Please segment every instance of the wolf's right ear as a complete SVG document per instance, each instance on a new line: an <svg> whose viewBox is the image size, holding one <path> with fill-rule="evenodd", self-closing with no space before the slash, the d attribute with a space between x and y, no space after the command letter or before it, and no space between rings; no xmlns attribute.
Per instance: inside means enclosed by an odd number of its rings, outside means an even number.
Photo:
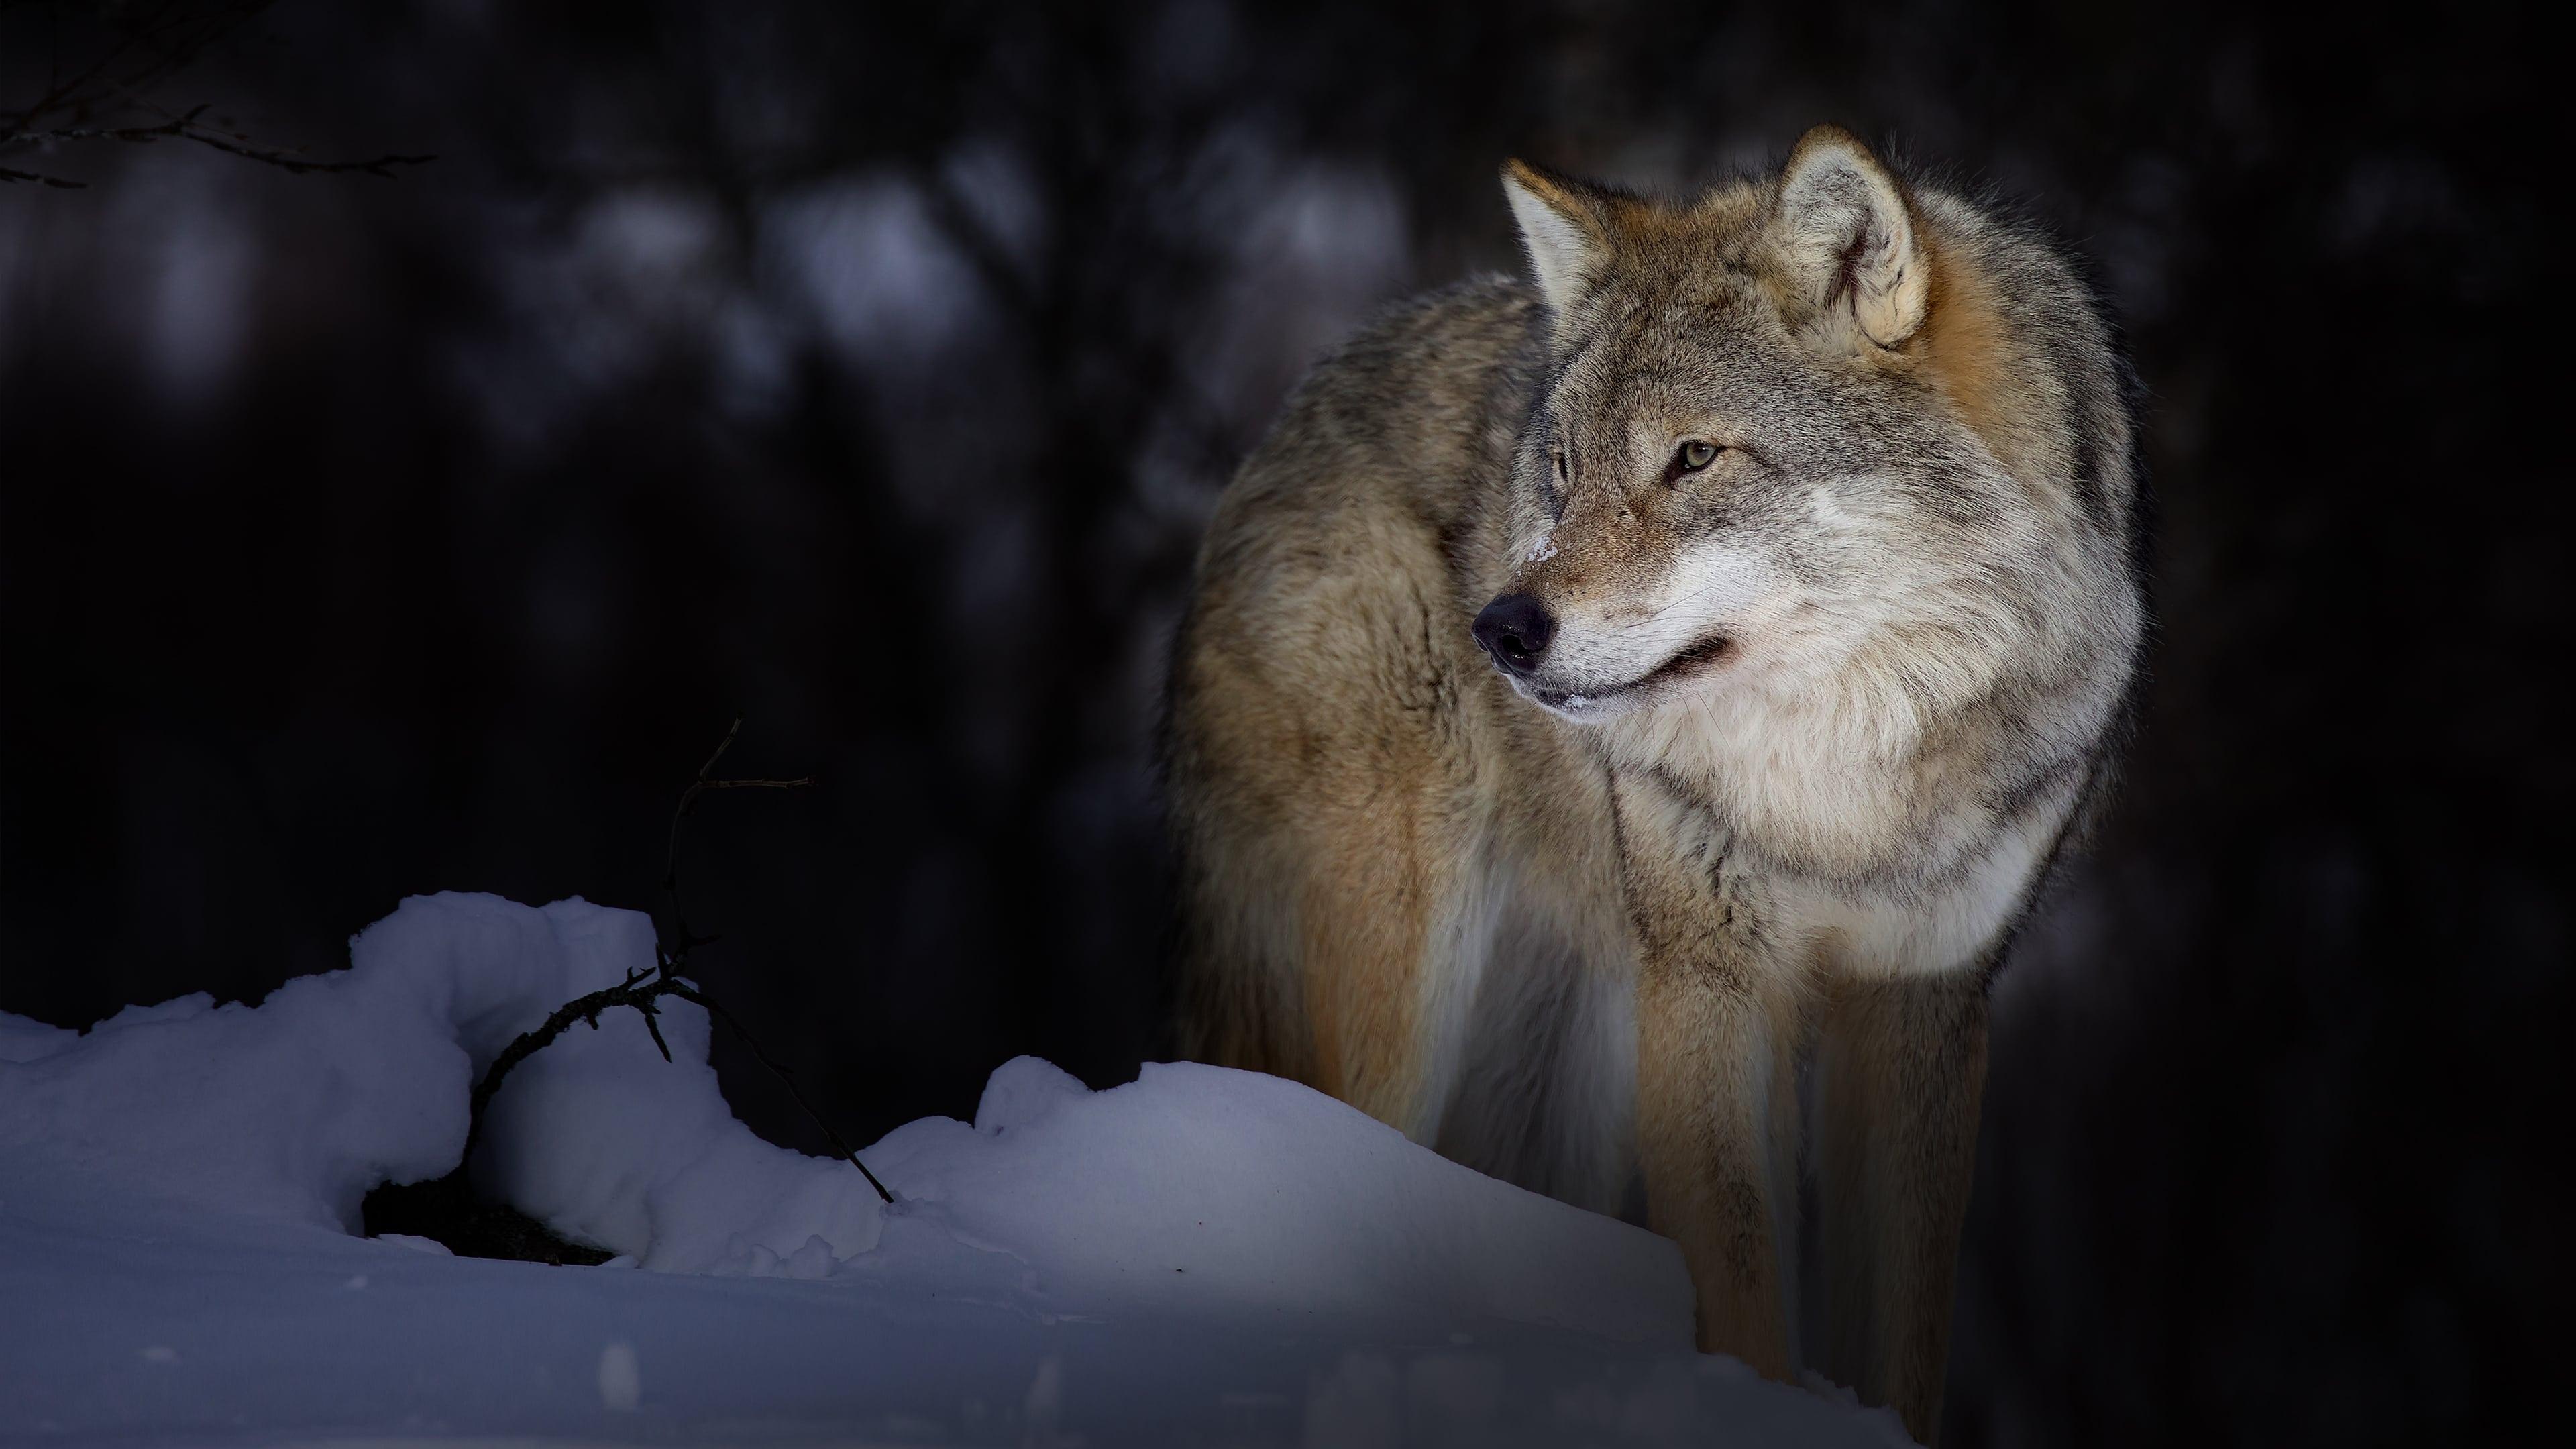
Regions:
<svg viewBox="0 0 2576 1449"><path fill-rule="evenodd" d="M1516 159L1506 163L1502 172L1503 187L1531 262L1534 280L1549 307L1561 320L1607 267L1610 253L1610 217L1603 199L1583 184L1544 172Z"/></svg>

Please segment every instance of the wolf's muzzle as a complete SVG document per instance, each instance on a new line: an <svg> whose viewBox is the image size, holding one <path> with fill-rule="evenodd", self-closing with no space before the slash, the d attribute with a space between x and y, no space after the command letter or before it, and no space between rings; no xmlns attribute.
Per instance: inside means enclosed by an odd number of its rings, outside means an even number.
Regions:
<svg viewBox="0 0 2576 1449"><path fill-rule="evenodd" d="M1533 673L1555 633L1555 619L1534 594L1516 593L1502 596L1489 603L1477 616L1471 628L1475 639L1506 673L1523 676Z"/></svg>

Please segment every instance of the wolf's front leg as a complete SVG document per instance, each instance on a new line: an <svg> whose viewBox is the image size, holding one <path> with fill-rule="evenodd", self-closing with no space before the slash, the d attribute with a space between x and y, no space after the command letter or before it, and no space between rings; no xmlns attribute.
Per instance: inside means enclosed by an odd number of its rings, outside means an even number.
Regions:
<svg viewBox="0 0 2576 1449"><path fill-rule="evenodd" d="M1639 1149L1651 1226L1680 1242L1696 1291L1700 1347L1735 1356L1774 1380L1792 1378L1784 1245L1797 1209L1793 1077L1797 1004L1791 979L1772 963L1744 882L1729 878L1722 842L1703 812L1657 783L1618 784L1623 882L1640 951L1637 1000Z"/></svg>
<svg viewBox="0 0 2576 1449"><path fill-rule="evenodd" d="M1820 1167L1831 1374L1870 1402L1894 1407L1918 1442L1934 1443L1941 1408L1956 1264L1971 1182L1986 1047L1987 1001L1983 971L1843 985L1826 1019L1820 1054Z"/></svg>

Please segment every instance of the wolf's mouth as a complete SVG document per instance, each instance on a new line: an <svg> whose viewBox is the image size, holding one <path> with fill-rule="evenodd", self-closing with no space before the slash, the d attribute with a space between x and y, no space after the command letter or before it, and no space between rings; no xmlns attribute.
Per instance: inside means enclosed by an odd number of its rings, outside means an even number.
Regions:
<svg viewBox="0 0 2576 1449"><path fill-rule="evenodd" d="M1585 690L1562 690L1532 685L1525 688L1529 696L1546 707L1564 712L1583 712L1587 707L1613 702L1669 684L1720 665L1738 651L1732 638L1724 634L1714 634L1683 649L1649 672L1624 684Z"/></svg>
<svg viewBox="0 0 2576 1449"><path fill-rule="evenodd" d="M1642 688L1690 676L1722 663L1738 651L1735 640L1723 633L1711 635L1681 651L1629 687Z"/></svg>

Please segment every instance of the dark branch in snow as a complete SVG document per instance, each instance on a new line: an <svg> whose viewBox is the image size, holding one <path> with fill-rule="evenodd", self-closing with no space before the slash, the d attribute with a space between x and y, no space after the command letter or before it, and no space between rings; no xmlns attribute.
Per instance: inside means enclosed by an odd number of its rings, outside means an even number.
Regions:
<svg viewBox="0 0 2576 1449"><path fill-rule="evenodd" d="M893 1196L881 1181L869 1170L850 1146L819 1113L798 1088L790 1071L768 1056L735 1017L711 999L684 984L672 993L703 1007L729 1027L743 1044L779 1082L824 1135L836 1153L857 1169L885 1203L894 1202Z"/></svg>
<svg viewBox="0 0 2576 1449"><path fill-rule="evenodd" d="M581 1020L597 1030L600 1013L626 1007L638 1011L666 1061L672 1054L658 1027L658 998L669 995L699 1006L724 1023L781 1084L826 1137L836 1153L857 1169L884 1202L894 1202L892 1194L804 1096L788 1070L769 1056L736 1018L681 974L690 950L715 938L692 937L680 915L676 861L683 822L698 797L705 791L742 788L796 788L814 785L813 776L791 779L720 779L711 774L738 734L742 721L737 718L681 797L671 823L662 889L669 903L668 915L656 912L657 960L653 967L630 973L621 984L581 996L556 1009L541 1025L516 1037L491 1065L473 1091L464 1163L469 1163L481 1135L486 1108L509 1071Z"/></svg>
<svg viewBox="0 0 2576 1449"><path fill-rule="evenodd" d="M684 983L658 967L630 974L623 984L579 997L558 1008L541 1025L521 1034L497 1057L475 1088L471 1099L469 1131L463 1160L469 1161L480 1138L486 1108L511 1069L553 1041L577 1021L586 1021L596 1031L600 1013L625 1006L639 1011L667 1062L672 1056L658 1029L656 998L668 994L683 994L685 999L699 1000Z"/></svg>

